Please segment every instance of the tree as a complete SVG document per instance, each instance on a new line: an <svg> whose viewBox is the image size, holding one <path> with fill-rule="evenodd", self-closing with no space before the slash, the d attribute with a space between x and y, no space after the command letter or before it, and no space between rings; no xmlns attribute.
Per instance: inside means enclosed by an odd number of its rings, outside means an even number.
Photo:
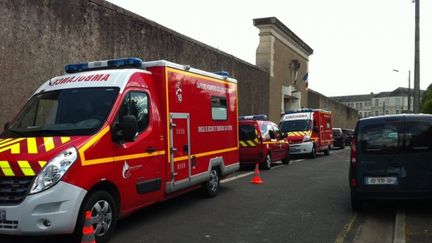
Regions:
<svg viewBox="0 0 432 243"><path fill-rule="evenodd" d="M432 85L431 83L423 95L421 103L420 111L421 113L425 113L432 114Z"/></svg>

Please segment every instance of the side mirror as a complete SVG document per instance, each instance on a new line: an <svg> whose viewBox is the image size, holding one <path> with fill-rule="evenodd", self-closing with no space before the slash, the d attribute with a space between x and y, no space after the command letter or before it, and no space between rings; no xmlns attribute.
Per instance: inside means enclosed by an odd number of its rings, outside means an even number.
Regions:
<svg viewBox="0 0 432 243"><path fill-rule="evenodd" d="M9 127L10 126L10 122L8 121L7 121L4 126L4 130L2 131L6 131Z"/></svg>
<svg viewBox="0 0 432 243"><path fill-rule="evenodd" d="M282 136L282 138L287 138L288 137L288 133L286 132L281 132Z"/></svg>
<svg viewBox="0 0 432 243"><path fill-rule="evenodd" d="M138 131L138 123L136 117L132 115L126 115L122 117L121 122L114 125L113 130L113 138L115 141L122 142L129 142L134 141L136 135Z"/></svg>
<svg viewBox="0 0 432 243"><path fill-rule="evenodd" d="M313 128L313 132L316 133L320 132L319 131L317 126L314 126Z"/></svg>

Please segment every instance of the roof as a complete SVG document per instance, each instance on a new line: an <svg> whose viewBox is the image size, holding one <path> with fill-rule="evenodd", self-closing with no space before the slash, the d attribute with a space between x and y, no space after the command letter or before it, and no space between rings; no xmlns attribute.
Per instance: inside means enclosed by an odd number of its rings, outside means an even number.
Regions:
<svg viewBox="0 0 432 243"><path fill-rule="evenodd" d="M399 87L392 91L389 91L381 92L377 94L372 94L374 93L363 95L355 95L339 96L329 97L332 99L338 102L354 102L369 101L373 98L395 97L400 96L408 96L408 88L403 87ZM410 89L410 95L413 95L414 92L413 89ZM424 92L424 90L420 90L420 93L422 97Z"/></svg>
<svg viewBox="0 0 432 243"><path fill-rule="evenodd" d="M313 49L308 45L299 37L285 25L275 17L268 17L266 18L261 18L253 19L253 22L255 26L266 25L274 25L278 28L285 34L289 37L297 44L300 46L306 51L308 55L312 55L313 53Z"/></svg>

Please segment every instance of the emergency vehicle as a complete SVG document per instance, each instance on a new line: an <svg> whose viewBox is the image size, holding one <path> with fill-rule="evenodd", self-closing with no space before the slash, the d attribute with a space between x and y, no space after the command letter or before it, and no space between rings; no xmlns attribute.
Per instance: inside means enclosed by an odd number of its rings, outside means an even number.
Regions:
<svg viewBox="0 0 432 243"><path fill-rule="evenodd" d="M267 120L267 115L253 115L249 116L239 116L239 143L240 147L239 149L240 165L245 166L259 164L262 169L270 169L273 162L281 160L285 164L289 164L289 148L288 141L284 139L284 137L276 124Z"/></svg>
<svg viewBox="0 0 432 243"><path fill-rule="evenodd" d="M14 120L6 125L0 139L0 234L24 235L69 234L80 237L86 210L90 210L97 242L107 241L115 227L117 219L125 216L143 207L200 187L207 196L214 196L219 192L220 178L239 169L238 148L238 131L237 81L224 72L216 74L162 60L145 62L135 57L67 65L65 75L48 80L37 90Z"/></svg>
<svg viewBox="0 0 432 243"><path fill-rule="evenodd" d="M301 109L287 112L282 115L279 126L282 132L286 133L290 145L290 155L310 155L310 157L315 158L317 152L324 152L325 155L329 155L333 143L332 132L332 112L321 109Z"/></svg>

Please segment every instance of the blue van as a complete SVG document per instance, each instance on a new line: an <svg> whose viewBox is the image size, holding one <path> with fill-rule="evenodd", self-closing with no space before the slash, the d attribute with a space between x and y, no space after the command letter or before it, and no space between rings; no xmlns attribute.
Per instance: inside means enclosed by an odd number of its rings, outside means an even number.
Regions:
<svg viewBox="0 0 432 243"><path fill-rule="evenodd" d="M351 191L351 204L353 210L361 210L365 201L369 199L411 199L432 198L432 115L420 114L401 114L399 115L387 115L362 119L357 122L352 141L350 159L349 180Z"/></svg>

